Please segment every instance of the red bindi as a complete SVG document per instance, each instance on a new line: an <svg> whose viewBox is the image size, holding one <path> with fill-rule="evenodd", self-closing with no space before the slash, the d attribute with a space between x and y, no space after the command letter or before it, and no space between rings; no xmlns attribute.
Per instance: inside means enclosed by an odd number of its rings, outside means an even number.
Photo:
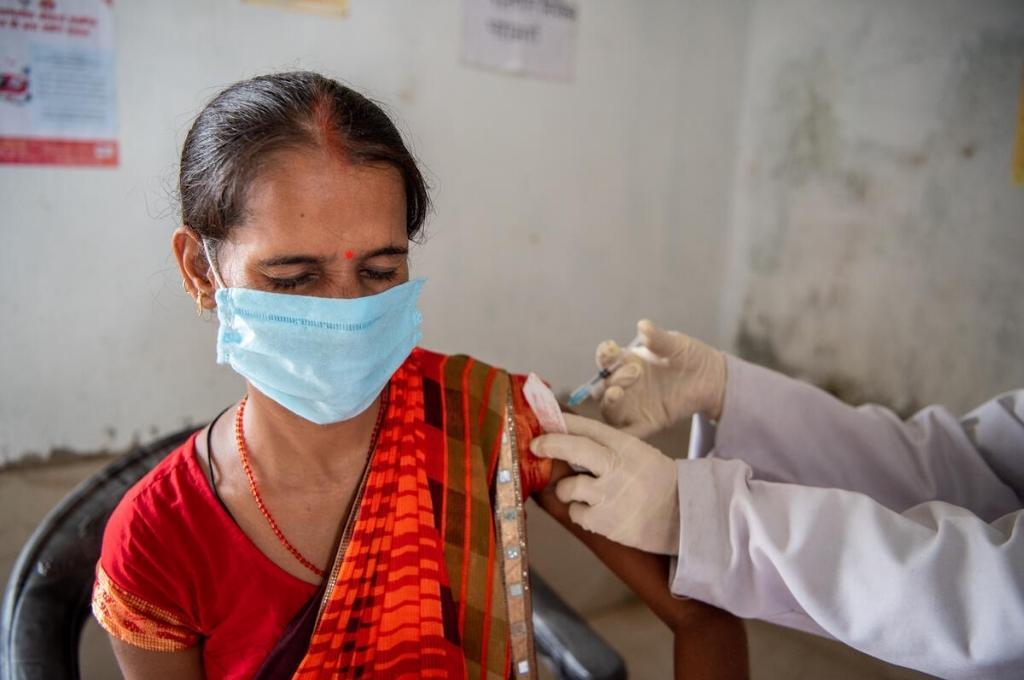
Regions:
<svg viewBox="0 0 1024 680"><path fill-rule="evenodd" d="M355 253L351 250L347 250L344 255L345 255L345 258L349 260L353 259Z"/></svg>

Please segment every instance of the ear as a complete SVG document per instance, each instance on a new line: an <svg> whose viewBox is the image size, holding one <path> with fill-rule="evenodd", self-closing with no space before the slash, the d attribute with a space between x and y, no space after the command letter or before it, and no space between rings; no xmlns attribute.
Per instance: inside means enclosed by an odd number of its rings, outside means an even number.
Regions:
<svg viewBox="0 0 1024 680"><path fill-rule="evenodd" d="M199 237L194 231L184 225L177 228L172 236L172 250L180 270L186 291L195 299L199 296L202 307L211 310L217 307L214 298L216 286Z"/></svg>

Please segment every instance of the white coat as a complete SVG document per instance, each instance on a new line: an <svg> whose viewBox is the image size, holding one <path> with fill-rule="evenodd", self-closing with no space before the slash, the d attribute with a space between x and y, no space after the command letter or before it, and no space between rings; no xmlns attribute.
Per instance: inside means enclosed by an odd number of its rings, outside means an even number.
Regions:
<svg viewBox="0 0 1024 680"><path fill-rule="evenodd" d="M673 593L715 604L742 617L756 618L831 637L888 662L949 678L1024 678L1024 390L1003 394L959 420L942 407L928 407L906 422L879 406L850 407L817 388L729 356L725 405L717 427L695 417L689 460L678 461L680 516L679 554L670 581Z"/></svg>

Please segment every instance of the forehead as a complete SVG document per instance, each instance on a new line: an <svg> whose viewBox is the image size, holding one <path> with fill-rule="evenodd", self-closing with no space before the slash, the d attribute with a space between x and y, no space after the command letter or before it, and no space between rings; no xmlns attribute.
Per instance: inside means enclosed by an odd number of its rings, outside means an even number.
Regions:
<svg viewBox="0 0 1024 680"><path fill-rule="evenodd" d="M337 155L318 150L292 150L272 155L248 190L245 217L239 229L233 231L232 238L238 245L315 249L339 247L374 247L384 245L404 245L406 241L406 204L402 177L396 168L382 164L354 164Z"/></svg>

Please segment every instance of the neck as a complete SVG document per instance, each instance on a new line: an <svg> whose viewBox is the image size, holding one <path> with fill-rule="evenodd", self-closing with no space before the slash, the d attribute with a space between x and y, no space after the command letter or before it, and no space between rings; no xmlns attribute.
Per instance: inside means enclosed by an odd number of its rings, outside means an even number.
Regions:
<svg viewBox="0 0 1024 680"><path fill-rule="evenodd" d="M362 413L348 420L326 425L317 425L295 414L250 386L243 421L245 440L251 457L268 478L304 486L318 480L335 479L347 472L362 470L381 406L380 396Z"/></svg>

